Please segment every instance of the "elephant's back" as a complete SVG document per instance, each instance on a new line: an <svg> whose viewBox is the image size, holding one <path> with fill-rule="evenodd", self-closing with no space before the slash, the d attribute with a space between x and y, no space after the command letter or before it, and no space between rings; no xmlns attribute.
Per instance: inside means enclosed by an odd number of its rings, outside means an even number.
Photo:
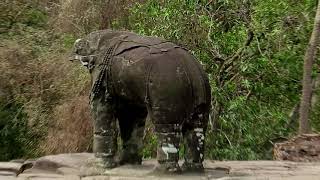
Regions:
<svg viewBox="0 0 320 180"><path fill-rule="evenodd" d="M172 103L180 102L187 109L191 108L192 109L202 104L209 104L211 97L210 88L207 75L202 68L200 63L186 50L182 48L176 47L176 48L166 52L158 55L156 54L151 56L152 65L151 69L150 78L153 81L158 83L158 86L156 87L157 91L162 91L155 97L164 96L164 99L171 99L174 101Z"/></svg>
<svg viewBox="0 0 320 180"><path fill-rule="evenodd" d="M117 92L120 92L130 98L135 97L134 101L144 101L149 96L152 103L167 105L168 108L179 108L177 107L169 107L172 105L182 104L181 108L190 111L197 105L210 103L210 89L208 79L206 74L197 60L185 49L163 39L151 37L143 37L132 34L123 36L115 51L115 56L113 62L113 71L115 84L118 84Z"/></svg>

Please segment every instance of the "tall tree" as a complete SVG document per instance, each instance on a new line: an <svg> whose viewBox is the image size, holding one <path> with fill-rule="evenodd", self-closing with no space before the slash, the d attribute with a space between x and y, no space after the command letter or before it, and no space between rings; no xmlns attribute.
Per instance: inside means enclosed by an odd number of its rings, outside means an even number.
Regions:
<svg viewBox="0 0 320 180"><path fill-rule="evenodd" d="M320 0L319 0L317 8L312 35L311 35L304 58L304 64L303 83L303 87L301 100L300 111L300 122L299 133L301 134L308 133L311 131L311 127L308 119L309 117L309 113L311 108L312 86L312 70L313 64L315 60L317 49L317 45L319 44L320 32Z"/></svg>

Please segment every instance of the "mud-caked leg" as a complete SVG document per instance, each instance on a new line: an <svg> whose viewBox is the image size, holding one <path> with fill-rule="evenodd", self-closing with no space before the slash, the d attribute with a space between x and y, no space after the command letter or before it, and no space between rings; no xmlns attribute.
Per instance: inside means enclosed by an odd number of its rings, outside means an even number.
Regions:
<svg viewBox="0 0 320 180"><path fill-rule="evenodd" d="M155 132L158 139L157 155L157 159L160 165L157 169L161 172L170 172L174 173L179 172L181 171L179 165L178 166L179 154L179 148L180 138L181 136L180 125L176 124L155 124Z"/></svg>
<svg viewBox="0 0 320 180"><path fill-rule="evenodd" d="M206 113L196 113L193 117L190 123L191 124L186 124L183 128L183 133L185 145L186 145L184 157L185 161L182 166L183 171L200 171L200 172L204 170L203 163L204 157L204 153L205 131L206 133L208 114Z"/></svg>
<svg viewBox="0 0 320 180"><path fill-rule="evenodd" d="M114 115L114 109L112 103L106 100L104 96L98 96L91 101L91 108L94 119L94 130L93 147L93 151L96 157L102 159L105 168L112 168L117 165L115 157L117 150L117 134L118 134L115 116Z"/></svg>
<svg viewBox="0 0 320 180"><path fill-rule="evenodd" d="M145 119L147 115L147 113L146 109L140 109L132 107L127 107L127 109L126 110L122 110L118 117L119 117L119 121L122 143L123 141L122 147L122 151L120 157L120 164L141 164L142 162L142 155L143 143L142 141L144 134Z"/></svg>

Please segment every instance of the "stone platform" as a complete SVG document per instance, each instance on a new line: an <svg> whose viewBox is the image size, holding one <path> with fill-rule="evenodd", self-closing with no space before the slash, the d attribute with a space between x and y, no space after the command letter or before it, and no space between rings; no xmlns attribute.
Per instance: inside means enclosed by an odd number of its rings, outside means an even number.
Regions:
<svg viewBox="0 0 320 180"><path fill-rule="evenodd" d="M285 161L216 161L206 160L204 164L205 166L205 173L201 174L184 173L180 175L162 175L156 174L153 170L156 164L156 160L145 160L141 166L134 166L126 165L110 170L105 170L97 166L97 161L91 153L77 153L75 154L64 154L47 156L32 160L17 160L9 162L0 162L0 180L165 180L163 179L172 180L247 180L274 180L278 179L283 180L320 180L320 162L306 163L300 163Z"/></svg>

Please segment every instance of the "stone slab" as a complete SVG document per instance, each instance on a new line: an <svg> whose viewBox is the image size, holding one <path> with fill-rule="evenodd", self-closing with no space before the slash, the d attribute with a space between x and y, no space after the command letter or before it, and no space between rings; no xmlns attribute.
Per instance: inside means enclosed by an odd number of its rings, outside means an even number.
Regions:
<svg viewBox="0 0 320 180"><path fill-rule="evenodd" d="M120 166L110 170L105 170L99 166L99 161L94 158L93 154L87 153L78 153L74 154L65 154L46 156L38 159L33 162L34 166L30 169L27 169L16 177L10 174L18 168L22 164L2 164L3 169L11 169L8 167L18 167L13 169L13 171L0 171L8 176L0 175L0 180L16 180L63 180L67 179L74 180L147 180L229 180L278 180L276 179L285 180L296 180L300 179L305 180L320 180L320 162L301 162L279 161L217 161L207 160L204 162L205 172L200 174L190 173L185 172L179 175L161 175L154 172L154 169L157 164L157 160L144 160L142 165L128 165Z"/></svg>
<svg viewBox="0 0 320 180"><path fill-rule="evenodd" d="M0 176L0 180L26 180L22 178L18 178L14 176Z"/></svg>
<svg viewBox="0 0 320 180"><path fill-rule="evenodd" d="M108 176L88 176L90 177L84 177L80 179L82 180L110 180L110 177Z"/></svg>
<svg viewBox="0 0 320 180"><path fill-rule="evenodd" d="M16 173L11 171L0 171L0 176L16 176Z"/></svg>
<svg viewBox="0 0 320 180"><path fill-rule="evenodd" d="M12 172L16 174L22 169L20 168L24 165L22 163L12 162L0 162L0 172L4 172L2 171L8 172Z"/></svg>
<svg viewBox="0 0 320 180"><path fill-rule="evenodd" d="M67 175L51 174L34 173L23 173L18 176L18 178L29 180L80 180L81 178L79 176L75 175Z"/></svg>

